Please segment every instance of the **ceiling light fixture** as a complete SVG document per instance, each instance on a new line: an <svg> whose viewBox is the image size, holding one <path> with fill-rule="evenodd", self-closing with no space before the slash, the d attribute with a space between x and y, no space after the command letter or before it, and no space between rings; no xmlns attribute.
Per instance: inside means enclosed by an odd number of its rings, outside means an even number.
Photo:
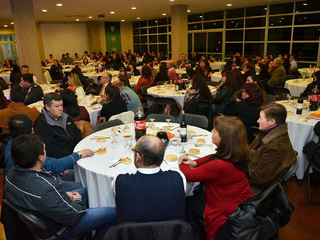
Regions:
<svg viewBox="0 0 320 240"><path fill-rule="evenodd" d="M162 13L163 16L166 16L166 13Z"/></svg>
<svg viewBox="0 0 320 240"><path fill-rule="evenodd" d="M188 13L192 11L191 10L187 10Z"/></svg>
<svg viewBox="0 0 320 240"><path fill-rule="evenodd" d="M309 4L307 3L302 4L305 6L306 6Z"/></svg>
<svg viewBox="0 0 320 240"><path fill-rule="evenodd" d="M174 0L168 0L171 2L176 1Z"/></svg>
<svg viewBox="0 0 320 240"><path fill-rule="evenodd" d="M47 12L47 10L45 9L43 9L42 12Z"/></svg>
<svg viewBox="0 0 320 240"><path fill-rule="evenodd" d="M141 17L137 17L138 21L140 18Z"/></svg>
<svg viewBox="0 0 320 240"><path fill-rule="evenodd" d="M14 23L15 22L11 22L12 26Z"/></svg>
<svg viewBox="0 0 320 240"><path fill-rule="evenodd" d="M112 11L111 13L110 11L110 14L114 14L116 13Z"/></svg>
<svg viewBox="0 0 320 240"><path fill-rule="evenodd" d="M131 7L132 10L136 10L136 7Z"/></svg>
<svg viewBox="0 0 320 240"><path fill-rule="evenodd" d="M60 7L64 5L62 3L58 3L57 2L56 6Z"/></svg>
<svg viewBox="0 0 320 240"><path fill-rule="evenodd" d="M120 21L125 22L125 20L123 19Z"/></svg>
<svg viewBox="0 0 320 240"><path fill-rule="evenodd" d="M233 5L231 4L227 4L228 7L231 7Z"/></svg>
<svg viewBox="0 0 320 240"><path fill-rule="evenodd" d="M8 27L8 25L4 25L4 27Z"/></svg>
<svg viewBox="0 0 320 240"><path fill-rule="evenodd" d="M80 19L76 19L76 21L80 21Z"/></svg>
<svg viewBox="0 0 320 240"><path fill-rule="evenodd" d="M94 17L90 16L87 18L91 19Z"/></svg>

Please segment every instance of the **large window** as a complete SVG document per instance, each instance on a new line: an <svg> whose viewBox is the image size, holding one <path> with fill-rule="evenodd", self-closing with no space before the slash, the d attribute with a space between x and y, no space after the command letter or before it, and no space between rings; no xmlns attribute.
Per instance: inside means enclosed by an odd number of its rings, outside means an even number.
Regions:
<svg viewBox="0 0 320 240"><path fill-rule="evenodd" d="M1 66L4 65L5 61L9 61L11 65L16 64L18 63L18 59L17 52L18 54L17 47L15 36L14 34L0 34L0 64Z"/></svg>

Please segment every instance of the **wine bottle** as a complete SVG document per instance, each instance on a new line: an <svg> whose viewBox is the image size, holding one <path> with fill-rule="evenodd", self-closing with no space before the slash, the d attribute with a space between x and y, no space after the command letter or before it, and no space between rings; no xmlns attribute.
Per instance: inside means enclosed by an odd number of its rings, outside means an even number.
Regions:
<svg viewBox="0 0 320 240"><path fill-rule="evenodd" d="M180 134L181 142L187 142L187 124L185 120L185 113L186 112L182 111L182 120L180 124Z"/></svg>
<svg viewBox="0 0 320 240"><path fill-rule="evenodd" d="M302 114L303 104L302 92L301 91L300 96L297 102L297 108L296 113L297 115L301 115Z"/></svg>

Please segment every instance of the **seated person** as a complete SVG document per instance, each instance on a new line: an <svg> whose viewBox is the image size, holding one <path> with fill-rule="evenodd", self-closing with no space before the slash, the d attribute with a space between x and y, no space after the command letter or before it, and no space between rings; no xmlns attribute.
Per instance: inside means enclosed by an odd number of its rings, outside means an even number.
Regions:
<svg viewBox="0 0 320 240"><path fill-rule="evenodd" d="M143 66L142 69L142 75L138 81L137 86L136 84L135 90L139 96L141 98L142 98L141 91L141 87L147 85L154 85L155 83L155 81L153 77L152 78L152 73L150 67L148 66Z"/></svg>
<svg viewBox="0 0 320 240"><path fill-rule="evenodd" d="M127 70L126 68L127 74L131 74L133 76L139 76L140 74L140 72L137 68L136 70L136 66L135 62L131 61L130 61L128 65L128 66Z"/></svg>
<svg viewBox="0 0 320 240"><path fill-rule="evenodd" d="M209 65L205 64L207 63L208 63L208 62L204 60L200 60L198 65L195 70L195 73L198 74L202 75L205 78L210 78L211 74L212 76L212 71Z"/></svg>
<svg viewBox="0 0 320 240"><path fill-rule="evenodd" d="M137 169L136 174L121 174L116 177L112 183L116 196L116 208L118 223L127 222L138 222L163 221L177 219L184 220L185 194L185 179L179 172L170 170L168 171L161 171L160 166L164 157L165 146L158 137L150 135L145 135L138 140L135 148L134 159L134 163Z"/></svg>
<svg viewBox="0 0 320 240"><path fill-rule="evenodd" d="M314 75L314 81L312 83L308 84L307 88L304 91L302 95L304 97L308 96L315 87L317 85L319 89L320 87L320 71L317 71Z"/></svg>
<svg viewBox="0 0 320 240"><path fill-rule="evenodd" d="M46 151L48 156L58 158L67 156L72 153L74 148L82 139L80 131L69 116L63 112L63 102L60 95L53 93L47 93L44 98L44 106L39 117L36 121L34 127L34 132L42 137L46 145Z"/></svg>
<svg viewBox="0 0 320 240"><path fill-rule="evenodd" d="M282 86L285 84L280 81L282 77L284 77L286 75L286 71L283 65L282 64L282 60L280 58L276 58L274 61L274 69L272 73L271 78L268 82L268 84L270 87L273 86Z"/></svg>
<svg viewBox="0 0 320 240"><path fill-rule="evenodd" d="M53 63L50 69L50 75L51 73L52 80L62 80L63 78L62 66L60 65L56 59L53 62Z"/></svg>
<svg viewBox="0 0 320 240"><path fill-rule="evenodd" d="M184 68L187 63L188 65L188 60L186 58L186 54L182 53L180 57L180 60L177 61L176 66L179 68Z"/></svg>
<svg viewBox="0 0 320 240"><path fill-rule="evenodd" d="M31 74L23 74L21 78L21 83L20 81L21 86L25 88L27 91L26 100L25 98L24 104L27 105L40 101L43 99L43 91L41 87L35 83L34 84L33 75Z"/></svg>
<svg viewBox="0 0 320 240"><path fill-rule="evenodd" d="M103 73L100 79L100 82L102 82L98 85L96 95L100 96L97 101L97 102L101 102L102 98L101 98L104 94L105 87L109 85L110 84L111 84L112 75L108 72L104 72L106 73Z"/></svg>
<svg viewBox="0 0 320 240"><path fill-rule="evenodd" d="M246 164L249 153L245 128L242 121L235 117L219 116L214 119L212 134L212 143L216 145L216 154L203 157L196 160L191 160L187 155L183 155L179 158L180 168L188 182L195 182L202 181L206 192L199 195L195 195L186 199L186 220L189 221L194 217L203 219L206 227L208 239L215 239L218 230L226 221L228 216L235 211L239 204L253 197L254 195L250 187L247 172L248 170Z"/></svg>
<svg viewBox="0 0 320 240"><path fill-rule="evenodd" d="M68 78L68 85L69 85L68 89L72 90L77 96L78 98L82 98L85 97L85 93L83 87L83 86L78 76L76 75L70 75Z"/></svg>
<svg viewBox="0 0 320 240"><path fill-rule="evenodd" d="M62 99L63 103L63 109L64 113L68 114L74 122L82 120L90 122L90 118L89 114L87 110L84 106L79 106L78 103L77 98L73 91L72 91L69 89L65 89L60 92L60 95Z"/></svg>
<svg viewBox="0 0 320 240"><path fill-rule="evenodd" d="M250 152L248 165L250 180L250 184L260 190L270 186L276 183L282 183L284 175L296 160L296 154L292 147L288 134L288 127L286 122L287 112L285 107L279 104L271 103L260 107L260 117L258 120L260 132L256 137L250 146Z"/></svg>
<svg viewBox="0 0 320 240"><path fill-rule="evenodd" d="M79 78L84 90L86 90L89 85L86 80L86 78L82 73L80 68L78 67L74 67L71 71L71 75L78 76L78 78Z"/></svg>
<svg viewBox="0 0 320 240"><path fill-rule="evenodd" d="M95 230L95 234L93 239L99 240L103 238L108 229L116 223L116 214L114 208L106 207L94 208L86 209L86 203L81 200L86 194L86 190L82 189L72 192L65 192L61 185L61 181L56 178L49 173L41 169L46 159L45 145L41 138L35 134L18 136L12 143L12 157L14 162L14 166L7 175L4 187L4 198L16 207L31 212L41 219L46 224L47 228L60 236L64 239L72 239L76 237L80 237ZM55 238L52 233L34 230L37 237L43 239Z"/></svg>
<svg viewBox="0 0 320 240"><path fill-rule="evenodd" d="M176 80L177 76L177 74L175 68L174 60L168 60L167 62L167 66L168 72L167 72L169 80L173 80L172 81Z"/></svg>
<svg viewBox="0 0 320 240"><path fill-rule="evenodd" d="M161 62L159 69L159 71L156 76L155 79L155 81L156 83L164 81L170 82L168 81L169 79L167 71L166 63L165 62Z"/></svg>
<svg viewBox="0 0 320 240"><path fill-rule="evenodd" d="M124 101L120 99L120 91L118 87L113 85L109 85L105 88L105 92L103 96L103 100L107 103L104 103L102 108L100 112L100 116L102 117L104 121L108 121L111 116L119 114L127 111L127 105Z"/></svg>
<svg viewBox="0 0 320 240"><path fill-rule="evenodd" d="M8 123L10 118L15 115L20 114L24 114L28 116L31 120L33 125L37 118L39 117L40 113L35 107L33 108L28 107L24 105L25 98L27 93L25 89L22 87L18 85L19 86L15 86L10 89L10 98L11 102L7 108L0 110L0 127L2 130L2 132L9 132Z"/></svg>

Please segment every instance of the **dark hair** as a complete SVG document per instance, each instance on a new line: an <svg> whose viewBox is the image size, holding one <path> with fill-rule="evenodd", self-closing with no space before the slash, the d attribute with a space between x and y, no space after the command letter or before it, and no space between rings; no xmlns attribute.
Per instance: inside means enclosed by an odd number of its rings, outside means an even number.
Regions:
<svg viewBox="0 0 320 240"><path fill-rule="evenodd" d="M16 72L21 73L19 66L16 64L15 63L12 67L12 72Z"/></svg>
<svg viewBox="0 0 320 240"><path fill-rule="evenodd" d="M27 135L23 135L19 136L13 140L11 152L12 158L16 166L17 165L23 168L30 168L34 166L37 162L40 155L44 155L44 146L41 137L35 134L29 134Z"/></svg>
<svg viewBox="0 0 320 240"><path fill-rule="evenodd" d="M30 68L26 65L23 65L22 64L21 69L24 68Z"/></svg>
<svg viewBox="0 0 320 240"><path fill-rule="evenodd" d="M235 82L237 86L237 90L238 88L238 86L243 86L244 82L243 76L241 72L241 70L236 68L237 69L233 69L232 72L234 73L235 77Z"/></svg>
<svg viewBox="0 0 320 240"><path fill-rule="evenodd" d="M163 143L158 137L151 135L145 135L138 141L136 146L135 149L139 154L143 162L144 167L145 166L149 166L154 165L160 166L163 160L164 156L165 148ZM157 138L153 140L152 142L152 138Z"/></svg>
<svg viewBox="0 0 320 240"><path fill-rule="evenodd" d="M120 75L119 78L120 81L124 83L124 85L130 88L131 88L131 86L127 76L124 76Z"/></svg>
<svg viewBox="0 0 320 240"><path fill-rule="evenodd" d="M113 85L110 84L106 86L105 89L105 94L109 96L109 100L116 100L120 99L120 92L119 88Z"/></svg>
<svg viewBox="0 0 320 240"><path fill-rule="evenodd" d="M48 93L44 95L44 106L46 105L51 106L53 100L54 101L60 101L62 100L61 96L53 92L49 93Z"/></svg>
<svg viewBox="0 0 320 240"><path fill-rule="evenodd" d="M216 116L214 120L213 126L219 134L221 139L219 145L216 149L218 155L224 159L229 160L235 163L242 162L247 162L249 154L249 149L247 141L247 137L246 130L242 122L239 118L231 116Z"/></svg>
<svg viewBox="0 0 320 240"><path fill-rule="evenodd" d="M80 75L81 73L81 69L78 67L74 67L71 71L72 74L76 73L74 74Z"/></svg>
<svg viewBox="0 0 320 240"><path fill-rule="evenodd" d="M225 86L227 88L233 93L236 91L236 83L235 79L236 77L235 73L231 70L225 70L221 73L223 74L221 75L226 77L226 82L222 85Z"/></svg>
<svg viewBox="0 0 320 240"><path fill-rule="evenodd" d="M22 77L23 80L29 82L29 83L33 83L34 82L33 79L33 74L28 74L30 73L26 74L23 74Z"/></svg>
<svg viewBox="0 0 320 240"><path fill-rule="evenodd" d="M136 68L136 65L134 61L130 61L129 64L130 65L132 65L135 71Z"/></svg>
<svg viewBox="0 0 320 240"><path fill-rule="evenodd" d="M207 84L207 83L202 75L198 74L194 74L191 81L192 85L193 90L194 89L198 89L199 90L198 94L201 99L204 99L210 101L212 98L212 96Z"/></svg>
<svg viewBox="0 0 320 240"><path fill-rule="evenodd" d="M316 77L319 82L320 78L320 71L316 71L318 72L315 72L314 76Z"/></svg>
<svg viewBox="0 0 320 240"><path fill-rule="evenodd" d="M80 112L80 109L78 105L77 98L73 91L69 89L66 89L62 91L61 90L60 95L63 101L63 111L73 118L79 116Z"/></svg>
<svg viewBox="0 0 320 240"><path fill-rule="evenodd" d="M9 120L8 125L10 132L10 134L13 139L21 135L27 134L31 134L32 132L32 122L30 118L26 115L13 115Z"/></svg>
<svg viewBox="0 0 320 240"><path fill-rule="evenodd" d="M248 98L244 99L244 100L257 107L261 106L263 103L264 102L263 95L261 88L257 84L253 83L245 83L243 87L243 88L247 93L249 96Z"/></svg>
<svg viewBox="0 0 320 240"><path fill-rule="evenodd" d="M151 78L152 74L151 70L149 66L143 66L142 69L142 76L149 79Z"/></svg>
<svg viewBox="0 0 320 240"><path fill-rule="evenodd" d="M85 59L87 61L86 64L90 63L89 62L86 56L83 60L83 64L85 64Z"/></svg>
<svg viewBox="0 0 320 240"><path fill-rule="evenodd" d="M10 97L13 102L19 102L23 103L25 100L27 93L26 89L20 86L21 85L15 85L17 86L13 86L10 90Z"/></svg>
<svg viewBox="0 0 320 240"><path fill-rule="evenodd" d="M255 66L253 64L247 63L245 65L247 69L248 69L250 73L254 73L255 71Z"/></svg>
<svg viewBox="0 0 320 240"><path fill-rule="evenodd" d="M188 70L186 71L188 76L191 78L192 78L195 73L194 69L190 67L186 69Z"/></svg>
<svg viewBox="0 0 320 240"><path fill-rule="evenodd" d="M260 107L260 111L263 111L266 116L267 120L269 120L274 119L276 123L277 126L284 124L287 116L287 112L285 107L283 105L275 103L270 103Z"/></svg>

